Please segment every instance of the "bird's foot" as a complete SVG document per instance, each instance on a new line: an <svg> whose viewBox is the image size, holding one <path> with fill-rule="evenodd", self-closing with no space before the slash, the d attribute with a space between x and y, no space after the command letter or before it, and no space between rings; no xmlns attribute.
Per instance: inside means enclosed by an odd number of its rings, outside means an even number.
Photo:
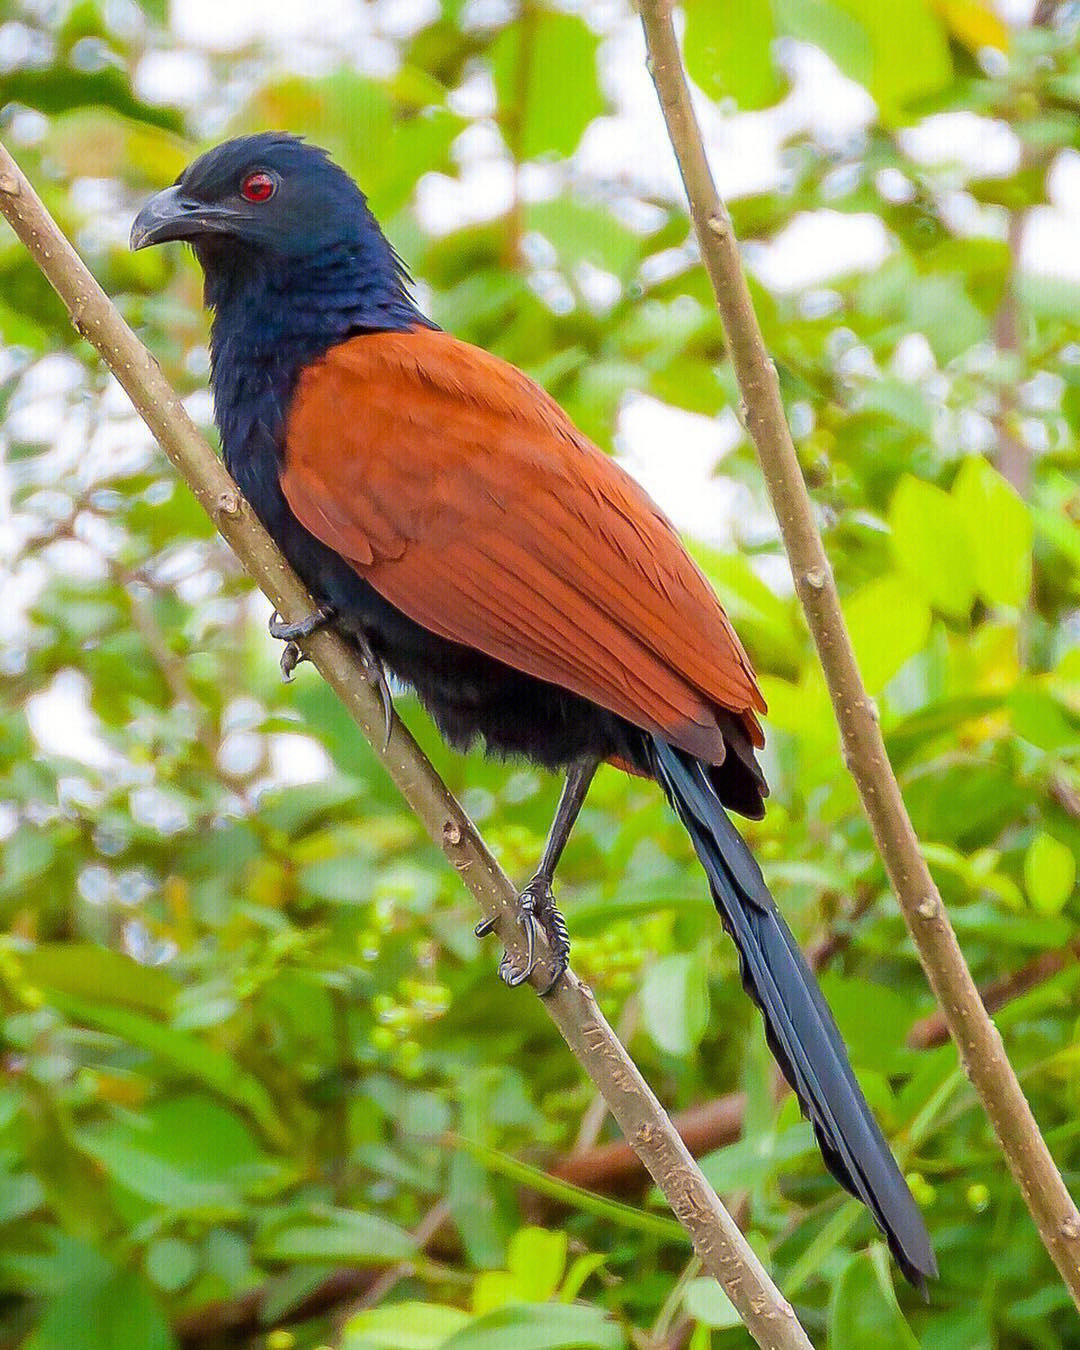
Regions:
<svg viewBox="0 0 1080 1350"><path fill-rule="evenodd" d="M307 637L332 620L334 613L330 607L321 606L316 610L295 623L285 622L276 610L271 615L268 626L271 636L286 643L281 656L280 665L283 681L291 682L296 667L307 658L298 641Z"/></svg>
<svg viewBox="0 0 1080 1350"><path fill-rule="evenodd" d="M382 661L375 653L364 635L357 633L352 636L360 657L367 679L378 691L382 707L384 722L384 738L382 746L383 754L388 749L392 733L394 718L394 707L392 695Z"/></svg>
<svg viewBox="0 0 1080 1350"><path fill-rule="evenodd" d="M510 988L516 988L530 978L537 964L536 935L538 929L543 932L551 951L553 971L551 979L539 993L542 998L551 993L568 967L570 950L569 936L565 922L556 905L550 882L543 875L537 875L521 893L518 900L518 917L525 936L526 949L525 964L520 968L516 967L508 953L504 953L497 973ZM495 926L495 920L488 918L476 926L476 937L486 936Z"/></svg>

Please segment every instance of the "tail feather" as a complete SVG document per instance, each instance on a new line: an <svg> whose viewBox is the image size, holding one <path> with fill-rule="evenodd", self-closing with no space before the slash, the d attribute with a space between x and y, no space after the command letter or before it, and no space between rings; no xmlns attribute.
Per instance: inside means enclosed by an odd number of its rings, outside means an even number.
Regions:
<svg viewBox="0 0 1080 1350"><path fill-rule="evenodd" d="M651 744L654 773L691 837L696 852L706 872L721 920L738 949L744 986L763 1014L768 1044L816 1134L826 1164L836 1179L869 1208L907 1280L925 1292L925 1279L937 1277L936 1261L922 1217L854 1076L840 1033L807 963L769 893L757 863L726 814L701 762L658 739Z"/></svg>

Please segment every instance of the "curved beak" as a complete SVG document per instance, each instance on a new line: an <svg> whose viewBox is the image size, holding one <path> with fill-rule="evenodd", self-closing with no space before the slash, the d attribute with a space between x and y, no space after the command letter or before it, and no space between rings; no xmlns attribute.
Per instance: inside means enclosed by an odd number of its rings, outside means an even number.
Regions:
<svg viewBox="0 0 1080 1350"><path fill-rule="evenodd" d="M144 205L133 222L130 237L130 248L135 250L172 240L191 240L205 234L226 232L235 224L227 210L195 201L183 195L183 189L178 185L173 185L157 194Z"/></svg>

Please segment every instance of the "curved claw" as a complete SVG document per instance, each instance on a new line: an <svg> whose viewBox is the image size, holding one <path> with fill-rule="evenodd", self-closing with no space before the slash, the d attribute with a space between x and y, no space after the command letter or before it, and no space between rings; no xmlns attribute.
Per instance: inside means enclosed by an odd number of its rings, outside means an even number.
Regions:
<svg viewBox="0 0 1080 1350"><path fill-rule="evenodd" d="M542 929L551 949L553 969L552 977L546 986L537 992L544 998L552 992L568 967L570 945L566 925L555 904L550 885L544 878L532 881L519 895L519 921L525 934L526 952L524 966L519 969L514 966L508 953L504 953L498 972L501 979L511 988L516 988L529 980L537 965L536 940L536 929ZM473 929L478 938L484 937L496 927L496 919L487 916Z"/></svg>
<svg viewBox="0 0 1080 1350"><path fill-rule="evenodd" d="M268 628L272 637L286 643L280 659L283 682L291 683L296 667L308 658L299 645L299 640L306 638L333 619L333 609L321 605L317 610L294 623L285 622L275 608L268 622Z"/></svg>
<svg viewBox="0 0 1080 1350"><path fill-rule="evenodd" d="M283 682L288 683L292 682L296 667L306 659L305 654L295 641L288 641L282 652L279 664Z"/></svg>
<svg viewBox="0 0 1080 1350"><path fill-rule="evenodd" d="M374 652L365 636L359 632L352 635L356 647L369 682L377 687L382 707L384 722L384 737L382 745L383 754L388 749L392 733L395 713L392 696L382 662Z"/></svg>
<svg viewBox="0 0 1080 1350"><path fill-rule="evenodd" d="M380 666L376 677L383 711L385 733L381 751L385 754L389 746L393 729L394 709L391 692L385 675Z"/></svg>
<svg viewBox="0 0 1080 1350"><path fill-rule="evenodd" d="M533 897L526 891L519 898L520 907L519 914L519 922L525 934L526 954L524 966L519 970L510 970L507 974L500 965L500 974L509 988L517 988L528 980L536 966L536 930L538 925L535 917Z"/></svg>

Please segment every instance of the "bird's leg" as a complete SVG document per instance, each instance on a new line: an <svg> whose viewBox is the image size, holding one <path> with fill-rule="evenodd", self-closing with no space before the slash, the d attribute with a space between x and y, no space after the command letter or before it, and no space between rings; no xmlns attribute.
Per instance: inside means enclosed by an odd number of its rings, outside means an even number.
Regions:
<svg viewBox="0 0 1080 1350"><path fill-rule="evenodd" d="M362 664L369 682L377 688L381 702L384 720L384 738L382 746L383 754L388 749L393 728L394 716L394 706L391 692L383 663L373 650L364 634L351 631L350 636L361 657Z"/></svg>
<svg viewBox="0 0 1080 1350"><path fill-rule="evenodd" d="M535 941L537 926L543 931L551 950L554 968L552 979L540 993L542 997L550 993L567 968L570 948L566 925L555 903L552 886L555 871L585 799L599 761L589 758L575 761L570 767L537 871L519 896L519 919L526 937L526 959L522 969L516 969L505 953L499 968L500 977L511 987L517 987L529 978L536 966ZM485 936L495 926L493 918L482 921L475 929L477 937Z"/></svg>
<svg viewBox="0 0 1080 1350"><path fill-rule="evenodd" d="M289 623L283 620L276 609L272 612L268 625L269 631L272 637L286 643L280 662L283 680L291 682L296 666L308 658L299 645L299 640L307 637L332 620L334 612L329 606L319 606L316 610L295 623Z"/></svg>
<svg viewBox="0 0 1080 1350"><path fill-rule="evenodd" d="M295 623L286 623L275 610L272 614L268 625L271 636L286 643L280 662L283 679L287 682L291 681L295 667L308 658L297 643L333 620L335 616L333 608L321 605L317 610ZM368 681L378 688L384 717L385 737L382 751L388 747L392 730L394 711L391 693L382 662L374 653L367 639L362 633L350 631L349 636L359 653Z"/></svg>

